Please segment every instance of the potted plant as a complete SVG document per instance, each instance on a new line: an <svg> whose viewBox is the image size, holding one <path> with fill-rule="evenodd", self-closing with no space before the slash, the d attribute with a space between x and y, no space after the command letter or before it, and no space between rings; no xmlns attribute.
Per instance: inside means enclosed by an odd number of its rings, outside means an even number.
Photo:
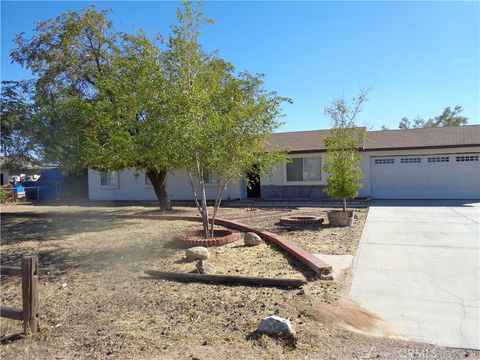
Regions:
<svg viewBox="0 0 480 360"><path fill-rule="evenodd" d="M362 186L363 173L360 166L361 158L358 150L362 147L365 135L365 129L355 125L355 120L360 110L361 105L366 99L367 90L362 90L357 98L354 98L352 104L347 103L342 97L334 100L331 106L325 109L325 113L331 117L332 123L331 134L325 139L325 143L327 151L326 162L324 169L328 174L327 182L328 186L326 190L327 195L343 201L343 205L342 210L333 210L327 212L329 223L333 226L347 226L351 225L353 218L353 210L347 211L346 203L347 199L357 197Z"/></svg>

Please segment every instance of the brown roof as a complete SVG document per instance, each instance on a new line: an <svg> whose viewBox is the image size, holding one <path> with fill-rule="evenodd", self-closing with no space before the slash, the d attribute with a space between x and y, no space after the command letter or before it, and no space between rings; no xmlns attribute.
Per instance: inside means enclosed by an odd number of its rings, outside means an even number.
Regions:
<svg viewBox="0 0 480 360"><path fill-rule="evenodd" d="M429 128L397 130L368 131L365 139L364 148L365 151L405 149L413 149L453 147L480 146L480 125L469 125L457 127ZM271 136L270 141L272 147L287 148L291 153L310 152L316 151L321 152L326 150L324 140L330 133L330 130L317 130L313 131L302 131L296 132L276 133Z"/></svg>

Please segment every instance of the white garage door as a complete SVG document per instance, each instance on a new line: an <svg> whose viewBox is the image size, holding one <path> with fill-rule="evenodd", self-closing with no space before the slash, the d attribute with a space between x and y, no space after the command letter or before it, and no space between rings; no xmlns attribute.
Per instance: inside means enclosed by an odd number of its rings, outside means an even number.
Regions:
<svg viewBox="0 0 480 360"><path fill-rule="evenodd" d="M377 199L480 199L480 154L476 153L464 154L418 155L379 157L371 157L371 176L372 198Z"/></svg>

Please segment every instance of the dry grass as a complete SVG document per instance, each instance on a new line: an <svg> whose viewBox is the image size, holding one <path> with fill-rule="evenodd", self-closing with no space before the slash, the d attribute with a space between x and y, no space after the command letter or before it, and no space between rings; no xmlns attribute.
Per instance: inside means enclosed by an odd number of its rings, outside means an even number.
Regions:
<svg viewBox="0 0 480 360"><path fill-rule="evenodd" d="M178 283L145 278L144 270L192 271L195 265L184 260L184 251L173 239L178 232L198 228L198 224L179 221L161 221L147 218L125 219L100 216L106 213L146 213L152 209L140 207L116 208L71 207L34 207L36 212L61 211L68 215L53 217L2 217L2 264L17 264L23 255L35 253L40 256L40 302L41 306L40 333L27 338L18 335L21 331L21 322L1 319L2 344L0 348L2 359L102 359L107 358L130 359L338 359L402 358L403 354L427 354L441 358L455 358L474 353L470 351L446 349L389 339L368 337L359 333L377 331L384 334L389 332L382 321L349 301L341 284L311 280L302 291L252 287ZM310 271L278 249L266 244L251 248L238 243L211 249L211 262L219 273L264 276L310 278ZM280 216L274 211L248 211L241 209L224 209L221 215L279 232L305 246L309 244L315 252L340 253L354 253L365 215L363 210L352 229L338 232L337 241L332 241L329 234L339 230L326 226L319 229L286 231L274 225ZM297 342L294 347L281 340L264 337L253 340L246 340L262 318L272 314L291 318ZM21 302L18 280L2 277L2 305L18 306ZM4 206L2 211L19 211L33 208L22 206ZM304 209L293 212L318 214L323 209ZM187 214L191 209L179 209Z"/></svg>

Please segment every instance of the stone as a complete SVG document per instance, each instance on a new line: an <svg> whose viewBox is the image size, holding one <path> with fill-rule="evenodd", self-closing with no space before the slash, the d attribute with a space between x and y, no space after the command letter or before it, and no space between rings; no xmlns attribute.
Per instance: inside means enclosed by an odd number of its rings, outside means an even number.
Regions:
<svg viewBox="0 0 480 360"><path fill-rule="evenodd" d="M256 234L252 232L247 232L249 233L246 233L244 238L244 242L246 246L256 246L261 244L262 243L262 239Z"/></svg>
<svg viewBox="0 0 480 360"><path fill-rule="evenodd" d="M186 250L186 257L188 261L197 260L204 260L208 259L209 255L207 248L199 246L197 247L193 247Z"/></svg>
<svg viewBox="0 0 480 360"><path fill-rule="evenodd" d="M215 272L214 266L208 263L204 260L198 260L196 264L196 267L199 273L202 274L214 274Z"/></svg>
<svg viewBox="0 0 480 360"><path fill-rule="evenodd" d="M273 315L263 319L258 326L256 331L261 334L271 334L269 335L278 334L282 334L291 335L293 332L290 320Z"/></svg>

